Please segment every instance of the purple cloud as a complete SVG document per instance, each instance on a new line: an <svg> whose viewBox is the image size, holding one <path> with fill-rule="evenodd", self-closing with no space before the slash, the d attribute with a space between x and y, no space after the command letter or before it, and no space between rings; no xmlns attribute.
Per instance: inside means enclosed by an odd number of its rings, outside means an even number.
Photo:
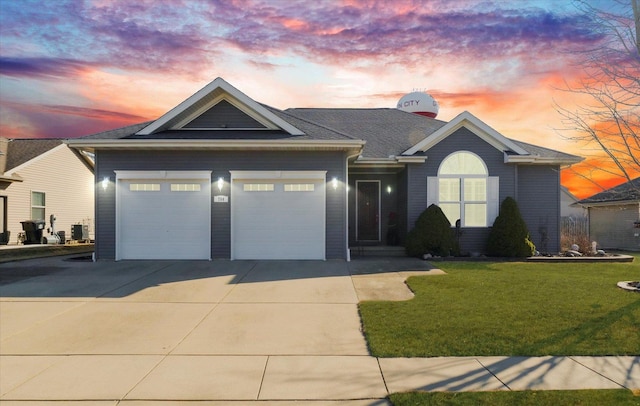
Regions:
<svg viewBox="0 0 640 406"><path fill-rule="evenodd" d="M0 56L0 75L19 77L70 77L90 70L90 66L85 63L73 60L60 58L28 57L21 58L19 57L8 57Z"/></svg>

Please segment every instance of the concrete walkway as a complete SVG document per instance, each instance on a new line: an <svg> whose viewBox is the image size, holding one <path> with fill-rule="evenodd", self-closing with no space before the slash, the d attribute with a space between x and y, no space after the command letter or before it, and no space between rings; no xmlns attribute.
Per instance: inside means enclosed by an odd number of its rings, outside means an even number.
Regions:
<svg viewBox="0 0 640 406"><path fill-rule="evenodd" d="M72 401L109 405L142 405L184 401L240 405L259 400L265 405L334 405L386 405L388 393L417 390L440 391L471 391L549 389L640 388L640 357L485 357L378 359L369 355L357 311L357 301L370 299L405 300L412 296L403 282L409 274L440 274L423 261L408 259L340 261L165 261L81 262L59 257L0 264L0 398L3 404L44 401Z"/></svg>

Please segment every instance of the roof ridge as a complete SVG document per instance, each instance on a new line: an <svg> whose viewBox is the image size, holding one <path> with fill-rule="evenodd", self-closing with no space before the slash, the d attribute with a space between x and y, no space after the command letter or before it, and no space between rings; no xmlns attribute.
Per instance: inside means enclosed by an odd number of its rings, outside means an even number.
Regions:
<svg viewBox="0 0 640 406"><path fill-rule="evenodd" d="M282 110L266 105L263 105L267 108L276 110L280 113L290 117L294 117L296 119L316 126L333 132L351 140L360 140L360 138L342 132L330 127L308 119L290 113L287 111L292 109Z"/></svg>

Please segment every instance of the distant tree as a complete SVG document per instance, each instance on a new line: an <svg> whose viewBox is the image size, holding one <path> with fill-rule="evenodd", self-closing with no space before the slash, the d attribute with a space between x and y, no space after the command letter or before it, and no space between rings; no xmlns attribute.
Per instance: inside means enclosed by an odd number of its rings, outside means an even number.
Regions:
<svg viewBox="0 0 640 406"><path fill-rule="evenodd" d="M441 256L457 255L457 246L451 224L439 206L432 204L420 214L414 227L407 236L405 246L408 255L420 257L425 254Z"/></svg>
<svg viewBox="0 0 640 406"><path fill-rule="evenodd" d="M489 234L487 246L487 252L489 256L506 257L528 257L533 255L535 251L535 246L530 239L528 228L520 213L517 203L513 198L507 197L502 203L500 207L500 212L493 225Z"/></svg>
<svg viewBox="0 0 640 406"><path fill-rule="evenodd" d="M574 172L594 183L603 190L607 188L598 184L594 177L596 171L603 171L630 181L640 173L640 0L612 0L606 9L599 8L591 0L574 0L575 7L587 17L584 28L598 35L600 39L595 47L576 53L582 74L581 82L573 85L566 83L566 91L580 97L581 104L574 108L556 105L556 109L562 117L563 127L560 131L567 134L563 136L583 146L583 151L592 158L579 166Z"/></svg>

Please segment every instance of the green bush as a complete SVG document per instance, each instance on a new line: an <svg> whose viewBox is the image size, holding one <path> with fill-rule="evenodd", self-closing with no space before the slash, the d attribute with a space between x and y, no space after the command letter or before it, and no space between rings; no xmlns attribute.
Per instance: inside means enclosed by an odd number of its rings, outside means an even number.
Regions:
<svg viewBox="0 0 640 406"><path fill-rule="evenodd" d="M535 251L535 246L530 239L529 233L527 226L522 217L516 202L513 198L507 197L501 204L499 216L495 220L488 237L487 254L491 256L504 257L525 257L532 256Z"/></svg>
<svg viewBox="0 0 640 406"><path fill-rule="evenodd" d="M415 226L407 235L405 246L407 255L421 257L425 254L429 254L439 256L447 256L457 254L457 245L451 225L446 216L437 205L432 204L420 214L416 222Z"/></svg>

